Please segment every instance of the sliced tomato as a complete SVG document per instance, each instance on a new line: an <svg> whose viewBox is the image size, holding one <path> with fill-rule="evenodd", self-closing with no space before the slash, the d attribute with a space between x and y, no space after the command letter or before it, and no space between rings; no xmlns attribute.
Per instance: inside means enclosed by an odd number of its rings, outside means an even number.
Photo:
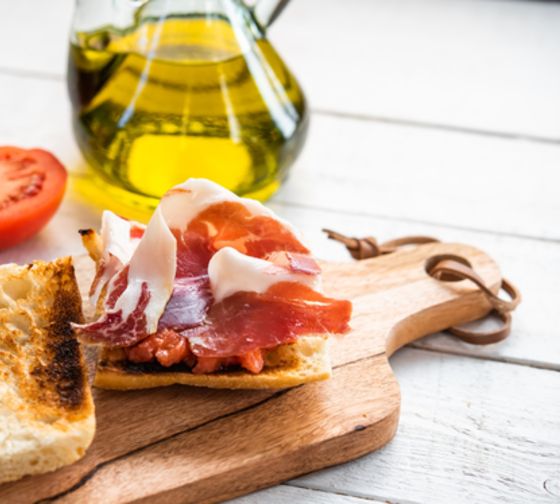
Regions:
<svg viewBox="0 0 560 504"><path fill-rule="evenodd" d="M49 152L39 149L23 149L15 147L0 147L0 250L17 244L31 237L44 227L56 211L63 197L67 178L67 172L61 163Z"/></svg>

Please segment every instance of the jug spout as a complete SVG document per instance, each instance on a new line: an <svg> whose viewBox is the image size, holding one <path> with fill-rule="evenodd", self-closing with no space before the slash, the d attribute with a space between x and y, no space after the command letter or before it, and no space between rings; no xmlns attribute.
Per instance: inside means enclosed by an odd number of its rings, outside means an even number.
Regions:
<svg viewBox="0 0 560 504"><path fill-rule="evenodd" d="M262 28L268 28L278 17L289 2L289 0L257 0L257 1L253 8L255 18Z"/></svg>

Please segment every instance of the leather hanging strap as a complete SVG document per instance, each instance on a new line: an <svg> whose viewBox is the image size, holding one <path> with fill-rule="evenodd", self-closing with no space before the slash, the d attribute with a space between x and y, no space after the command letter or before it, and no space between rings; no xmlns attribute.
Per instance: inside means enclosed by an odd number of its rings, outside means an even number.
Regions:
<svg viewBox="0 0 560 504"><path fill-rule="evenodd" d="M497 329L486 331L477 331L461 326L452 327L448 329L450 333L468 343L482 345L495 343L504 339L509 335L511 328L511 313L517 306L521 300L521 295L518 289L506 279L502 279L501 287L509 296L510 300L504 300L493 293L483 280L471 267L452 259L442 259L431 267L428 273L433 277L441 281L447 281L468 280L474 283L485 294L493 308L489 315L495 314L503 324ZM331 230L323 229L329 238L343 243L354 258L360 260L394 252L400 247L411 245L415 245L438 242L435 238L424 236L408 236L388 241L380 245L374 237L358 238L348 237Z"/></svg>
<svg viewBox="0 0 560 504"><path fill-rule="evenodd" d="M510 296L509 300L502 299L492 292L482 279L472 268L452 259L443 259L429 269L429 274L435 278L440 280L444 277L448 280L468 280L476 284L485 294L493 309L492 313L499 317L502 322L502 326L498 329L487 331L476 331L459 326L449 328L448 331L463 340L472 344L477 344L482 345L495 343L504 339L509 335L511 328L511 313L521 301L521 295L518 289L506 279L502 279L501 288Z"/></svg>
<svg viewBox="0 0 560 504"><path fill-rule="evenodd" d="M408 245L415 245L438 242L440 240L426 236L408 236L395 239L379 244L377 240L373 237L358 238L348 237L340 233L327 229L323 229L329 238L340 242L344 244L354 259L360 260L378 256L394 252L400 247Z"/></svg>

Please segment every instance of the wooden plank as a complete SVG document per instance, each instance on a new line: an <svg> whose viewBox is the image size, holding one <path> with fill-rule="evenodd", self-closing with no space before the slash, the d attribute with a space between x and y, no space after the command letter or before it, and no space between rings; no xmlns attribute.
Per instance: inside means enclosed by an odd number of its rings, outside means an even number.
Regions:
<svg viewBox="0 0 560 504"><path fill-rule="evenodd" d="M320 490L364 497L390 496L389 500L398 502L465 503L479 502L538 503L557 503L560 496L560 400L560 373L512 365L438 354L412 349L404 349L390 360L401 386L402 396L402 417L398 433L394 440L384 448L355 462L306 476L295 481L297 485Z"/></svg>
<svg viewBox="0 0 560 504"><path fill-rule="evenodd" d="M348 0L344 2L317 0L306 0L292 3L271 31L271 39L304 85L313 106L317 109L408 120L426 123L560 139L560 105L556 97L560 82L560 70L552 63L560 58L560 41L556 34L560 16L560 6L554 2L536 2L473 0L407 0L396 3L379 0ZM0 47L10 48L0 53L0 67L61 76L65 74L67 41L74 1L70 0L22 0L10 6L10 14L0 17Z"/></svg>
<svg viewBox="0 0 560 504"><path fill-rule="evenodd" d="M285 504L288 502L292 502L300 504L306 503L321 504L381 504L382 501L371 499L366 499L344 495L336 494L314 490L285 485L280 485L246 496L228 501L231 504Z"/></svg>
<svg viewBox="0 0 560 504"><path fill-rule="evenodd" d="M476 229L556 240L560 240L560 201L558 197L560 145L547 145L455 133L379 124L351 119L334 118L314 115L309 140L288 181L278 194L275 200L309 207L335 209L341 211L444 224L465 229Z"/></svg>
<svg viewBox="0 0 560 504"><path fill-rule="evenodd" d="M560 158L560 146L539 144L390 125L315 115L306 148L293 170L291 177L275 200L306 206L330 208L379 216L388 216L460 227L560 240L560 200L557 196L560 174L557 165ZM64 83L0 75L0 107L4 112L0 118L0 137L4 143L24 145L40 145L53 150L72 170L79 169L83 162L72 138L69 116L69 109Z"/></svg>
<svg viewBox="0 0 560 504"><path fill-rule="evenodd" d="M308 91L313 106L322 109L448 125L560 139L560 104L556 98L560 82L560 70L550 62L560 60L560 40L556 32L560 19L560 5L554 2L495 1L481 0L408 0L397 2L378 0L353 0L341 1L307 0L292 3L271 33L271 38Z"/></svg>
<svg viewBox="0 0 560 504"><path fill-rule="evenodd" d="M4 11L0 17L0 48L0 71L37 74L52 77L62 78L66 71L66 60L71 20L75 4L75 0L53 0L46 2L39 0L19 0L3 8Z"/></svg>
<svg viewBox="0 0 560 504"><path fill-rule="evenodd" d="M348 411L339 399L342 389L336 396L327 392L337 390L336 379L287 391L278 395L272 400L233 416L216 420L198 428L182 432L163 442L157 443L99 466L70 490L56 498L55 502L126 502L136 500L147 502L215 502L253 490L257 481L261 487L286 478L295 472L300 473L311 470L313 459L324 467L342 458L349 448L348 437L351 430L355 439L367 437L368 428L354 431L355 423L347 423L344 419ZM363 404L369 412L362 415L362 421L368 424L370 416L375 416L386 409L382 399L385 383L378 388L371 382L355 387L354 400L359 401L371 397ZM327 418L340 421L331 425L339 432L338 447L307 444L311 439L325 432ZM338 370L340 376L355 372L361 365L356 362ZM323 409L324 419L308 414L319 403ZM357 442L352 446L365 452L369 444ZM298 397L308 401L293 411L289 409L299 402ZM362 361L361 373L366 372L368 361ZM211 480L203 478L218 473L222 476ZM281 428L277 422L282 419Z"/></svg>
<svg viewBox="0 0 560 504"><path fill-rule="evenodd" d="M42 147L52 150L68 168L74 170L80 168L83 162L78 148L73 138L72 132L69 101L64 81L43 80L37 78L6 75L0 73L0 109L2 113L0 117L0 140L3 145L17 145L23 147Z"/></svg>
<svg viewBox="0 0 560 504"><path fill-rule="evenodd" d="M54 217L39 234L16 247L0 251L0 264L14 262L22 264L37 260L51 260L58 257L70 255L79 255L85 252L77 229L84 228L93 228L98 229L100 225L100 217L99 212L72 200L71 197L67 197Z"/></svg>

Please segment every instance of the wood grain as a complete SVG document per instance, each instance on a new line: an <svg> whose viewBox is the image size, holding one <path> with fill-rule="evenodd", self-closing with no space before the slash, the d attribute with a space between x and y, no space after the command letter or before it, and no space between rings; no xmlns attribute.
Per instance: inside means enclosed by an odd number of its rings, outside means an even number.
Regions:
<svg viewBox="0 0 560 504"><path fill-rule="evenodd" d="M287 479L292 475L335 464L360 456L386 443L394 433L398 412L393 406L398 398L398 389L393 378L383 371L382 356L363 360L336 370L333 380L276 394L273 399L258 406L182 433L165 442L144 449L130 456L126 456L98 469L82 486L60 499L60 502L119 502L141 499L147 502L215 502ZM350 385L353 391L351 400L340 399ZM361 375L368 376L358 383L354 379Z"/></svg>
<svg viewBox="0 0 560 504"><path fill-rule="evenodd" d="M277 392L217 391L183 387L125 393L95 390L99 426L94 443L83 460L52 474L23 480L0 488L1 502L20 502L26 499L54 499L63 502L120 502L141 499L164 502L214 502L279 482L296 475L356 458L381 446L391 439L397 427L399 408L399 389L386 358L399 347L430 332L483 315L490 307L484 296L467 282L438 282L425 272L425 263L429 258L444 254L453 254L466 258L487 284L495 290L500 282L499 270L492 260L478 249L458 244L431 244L403 250L381 258L346 264L325 263L324 278L326 292L352 299L354 307L351 333L332 342L332 359L335 370L332 380ZM77 271L80 276L91 275L91 265L84 271L78 264Z"/></svg>

